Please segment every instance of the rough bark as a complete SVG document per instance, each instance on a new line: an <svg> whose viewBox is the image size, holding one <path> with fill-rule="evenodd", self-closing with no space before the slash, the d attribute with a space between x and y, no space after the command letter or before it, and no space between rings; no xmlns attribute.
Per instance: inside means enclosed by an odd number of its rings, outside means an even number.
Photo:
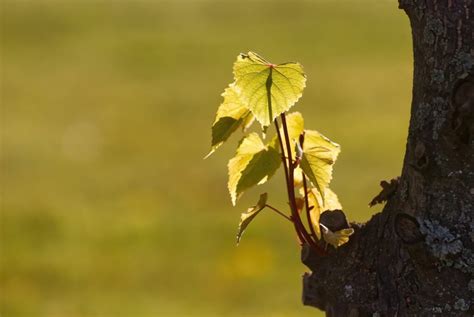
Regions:
<svg viewBox="0 0 474 317"><path fill-rule="evenodd" d="M400 6L408 15L412 29L414 60L414 78L410 125L403 168L397 187L388 200L384 210L362 225L355 225L356 231L347 244L323 257L318 256L308 248L303 248L302 261L313 271L303 276L303 303L326 311L326 316L474 316L474 308L474 75L474 0L400 0Z"/></svg>

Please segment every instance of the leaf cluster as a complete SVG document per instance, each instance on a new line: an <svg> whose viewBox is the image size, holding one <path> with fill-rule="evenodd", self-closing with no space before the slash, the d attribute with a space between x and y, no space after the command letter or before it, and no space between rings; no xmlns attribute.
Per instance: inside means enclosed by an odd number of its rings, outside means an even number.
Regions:
<svg viewBox="0 0 474 317"><path fill-rule="evenodd" d="M334 164L340 152L340 146L317 131L305 129L303 116L299 112L287 113L301 97L306 84L306 76L301 65L295 62L272 64L254 52L238 55L233 67L234 80L224 91L222 95L224 100L219 107L212 128L211 150L206 158L212 154L238 130L242 130L244 134L238 145L235 156L228 162L228 188L233 206L245 191L255 186L267 182L283 164L290 209L290 216L267 203L268 197L267 193L262 194L257 204L242 214L237 237L238 243L244 231L252 220L267 207L293 223L297 235L301 243L307 243L319 252L323 253L321 246L329 244L337 248L348 241L354 229L346 228L333 232L320 221L320 214L325 211L342 209L336 194L329 188ZM275 128L275 136L265 142L268 127L273 124ZM263 139L255 132L248 131L255 121L259 124Z"/></svg>

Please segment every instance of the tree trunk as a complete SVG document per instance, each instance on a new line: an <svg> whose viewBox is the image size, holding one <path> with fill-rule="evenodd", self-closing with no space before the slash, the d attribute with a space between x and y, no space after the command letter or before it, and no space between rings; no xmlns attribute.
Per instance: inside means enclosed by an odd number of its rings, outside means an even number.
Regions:
<svg viewBox="0 0 474 317"><path fill-rule="evenodd" d="M326 311L327 316L474 316L474 82L474 0L400 0L400 8L406 11L411 23L414 55L414 78L410 125L402 173L392 192L382 213L377 214L364 225L353 225L356 231L347 244L323 257L317 255L307 248L303 248L302 261L312 270L303 277L303 303Z"/></svg>

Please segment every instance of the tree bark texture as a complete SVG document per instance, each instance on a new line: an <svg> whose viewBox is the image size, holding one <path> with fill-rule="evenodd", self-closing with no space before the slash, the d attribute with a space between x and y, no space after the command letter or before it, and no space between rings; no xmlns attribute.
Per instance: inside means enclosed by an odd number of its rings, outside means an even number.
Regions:
<svg viewBox="0 0 474 317"><path fill-rule="evenodd" d="M474 75L474 0L400 0L400 6L408 15L412 29L414 60L414 77L410 124L403 168L400 178L392 183L392 192L383 211L363 225L352 224L356 231L347 244L323 257L317 255L304 246L301 259L312 271L303 276L303 303L326 311L327 316L474 316Z"/></svg>

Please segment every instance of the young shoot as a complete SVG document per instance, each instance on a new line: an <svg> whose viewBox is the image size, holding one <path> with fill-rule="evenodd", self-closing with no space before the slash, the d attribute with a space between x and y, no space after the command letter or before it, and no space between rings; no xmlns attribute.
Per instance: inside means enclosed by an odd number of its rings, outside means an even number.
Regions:
<svg viewBox="0 0 474 317"><path fill-rule="evenodd" d="M276 64L270 63L254 52L239 55L233 66L234 82L227 87L222 95L224 99L217 112L212 128L211 150L206 158L216 151L236 131L241 129L244 134L237 148L236 155L228 162L228 188L233 206L246 190L269 181L282 164L288 198L289 212L285 213L268 204L268 193L262 193L256 205L249 208L241 216L237 238L238 244L244 231L253 219L264 209L268 208L292 223L300 243L309 245L316 253L324 254L327 244L338 247L347 242L354 229L348 228L333 232L325 225L320 222L320 214L325 211L342 209L335 193L329 188L334 164L340 151L340 146L317 131L304 129L303 116L298 112L287 113L302 96L306 83L306 76L301 65L295 62ZM245 134L247 130L255 121L259 124L262 132L266 133L272 125L275 130L275 136L266 143L255 131Z"/></svg>

